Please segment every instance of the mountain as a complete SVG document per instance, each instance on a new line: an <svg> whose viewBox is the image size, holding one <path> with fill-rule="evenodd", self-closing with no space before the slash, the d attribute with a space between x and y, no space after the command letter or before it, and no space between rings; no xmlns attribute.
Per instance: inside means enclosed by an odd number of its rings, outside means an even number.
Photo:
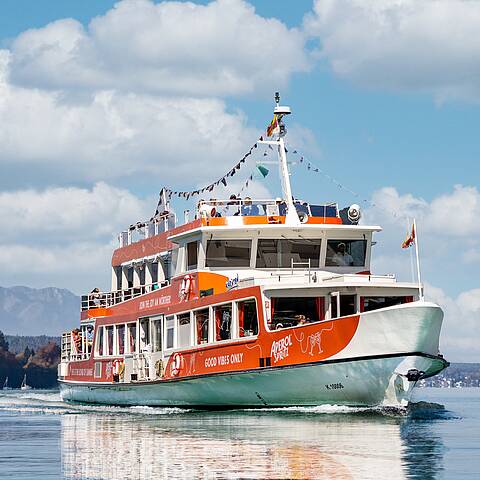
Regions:
<svg viewBox="0 0 480 480"><path fill-rule="evenodd" d="M46 335L59 336L62 332L75 327L79 322L80 298L69 290L52 287L37 289L21 286L6 288L0 286L0 331L10 335Z"/></svg>

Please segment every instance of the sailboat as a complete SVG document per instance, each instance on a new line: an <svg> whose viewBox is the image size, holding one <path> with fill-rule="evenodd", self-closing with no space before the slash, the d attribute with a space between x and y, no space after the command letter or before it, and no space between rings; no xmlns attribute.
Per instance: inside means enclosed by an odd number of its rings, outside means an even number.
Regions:
<svg viewBox="0 0 480 480"><path fill-rule="evenodd" d="M25 374L23 379L22 382L20 389L23 390L30 390L32 387L27 384L26 381L26 374Z"/></svg>
<svg viewBox="0 0 480 480"><path fill-rule="evenodd" d="M8 375L5 379L5 381L3 385L3 390L11 390L11 387L8 386Z"/></svg>

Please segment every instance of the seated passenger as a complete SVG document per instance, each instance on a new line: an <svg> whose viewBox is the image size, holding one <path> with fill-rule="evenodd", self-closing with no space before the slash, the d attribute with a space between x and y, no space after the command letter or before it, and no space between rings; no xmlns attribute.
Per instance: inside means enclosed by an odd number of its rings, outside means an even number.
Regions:
<svg viewBox="0 0 480 480"><path fill-rule="evenodd" d="M260 214L259 211L258 206L255 205L254 206L250 197L245 197L241 210L242 216L257 216Z"/></svg>
<svg viewBox="0 0 480 480"><path fill-rule="evenodd" d="M307 323L308 323L305 315L301 314L297 314L299 315L295 315L295 317L294 317L297 322L297 325L303 325Z"/></svg>
<svg viewBox="0 0 480 480"><path fill-rule="evenodd" d="M346 251L346 247L345 243L339 243L337 249L337 251L332 258L332 262L334 265L341 266L353 266L354 262L353 261L353 257Z"/></svg>
<svg viewBox="0 0 480 480"><path fill-rule="evenodd" d="M277 197L275 201L278 208L278 211L280 216L286 216L287 209L286 204L281 198Z"/></svg>

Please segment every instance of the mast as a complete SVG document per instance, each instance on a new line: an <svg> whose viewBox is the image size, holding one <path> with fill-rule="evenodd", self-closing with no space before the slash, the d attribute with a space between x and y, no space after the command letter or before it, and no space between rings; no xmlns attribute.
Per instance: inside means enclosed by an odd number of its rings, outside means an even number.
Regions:
<svg viewBox="0 0 480 480"><path fill-rule="evenodd" d="M286 136L287 130L283 120L284 116L291 114L291 109L287 106L279 106L280 98L279 92L275 92L275 99L274 118L273 122L277 124L273 129L273 134L276 139L269 141L264 141L262 140L257 143L276 145L278 149L278 153L280 172L280 176L284 197L287 207L287 212L285 221L285 225L292 226L298 226L301 224L294 204L290 180L290 176L288 168L284 137Z"/></svg>

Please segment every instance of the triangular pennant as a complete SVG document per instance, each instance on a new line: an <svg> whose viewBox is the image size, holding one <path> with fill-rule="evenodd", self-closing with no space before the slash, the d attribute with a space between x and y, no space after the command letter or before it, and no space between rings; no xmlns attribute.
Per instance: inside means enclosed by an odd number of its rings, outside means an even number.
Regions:
<svg viewBox="0 0 480 480"><path fill-rule="evenodd" d="M224 177L221 181L225 187L226 185L227 187L227 183L225 178Z"/></svg>
<svg viewBox="0 0 480 480"><path fill-rule="evenodd" d="M257 169L259 170L263 177L264 178L268 175L269 171L269 169L262 165L257 165Z"/></svg>

